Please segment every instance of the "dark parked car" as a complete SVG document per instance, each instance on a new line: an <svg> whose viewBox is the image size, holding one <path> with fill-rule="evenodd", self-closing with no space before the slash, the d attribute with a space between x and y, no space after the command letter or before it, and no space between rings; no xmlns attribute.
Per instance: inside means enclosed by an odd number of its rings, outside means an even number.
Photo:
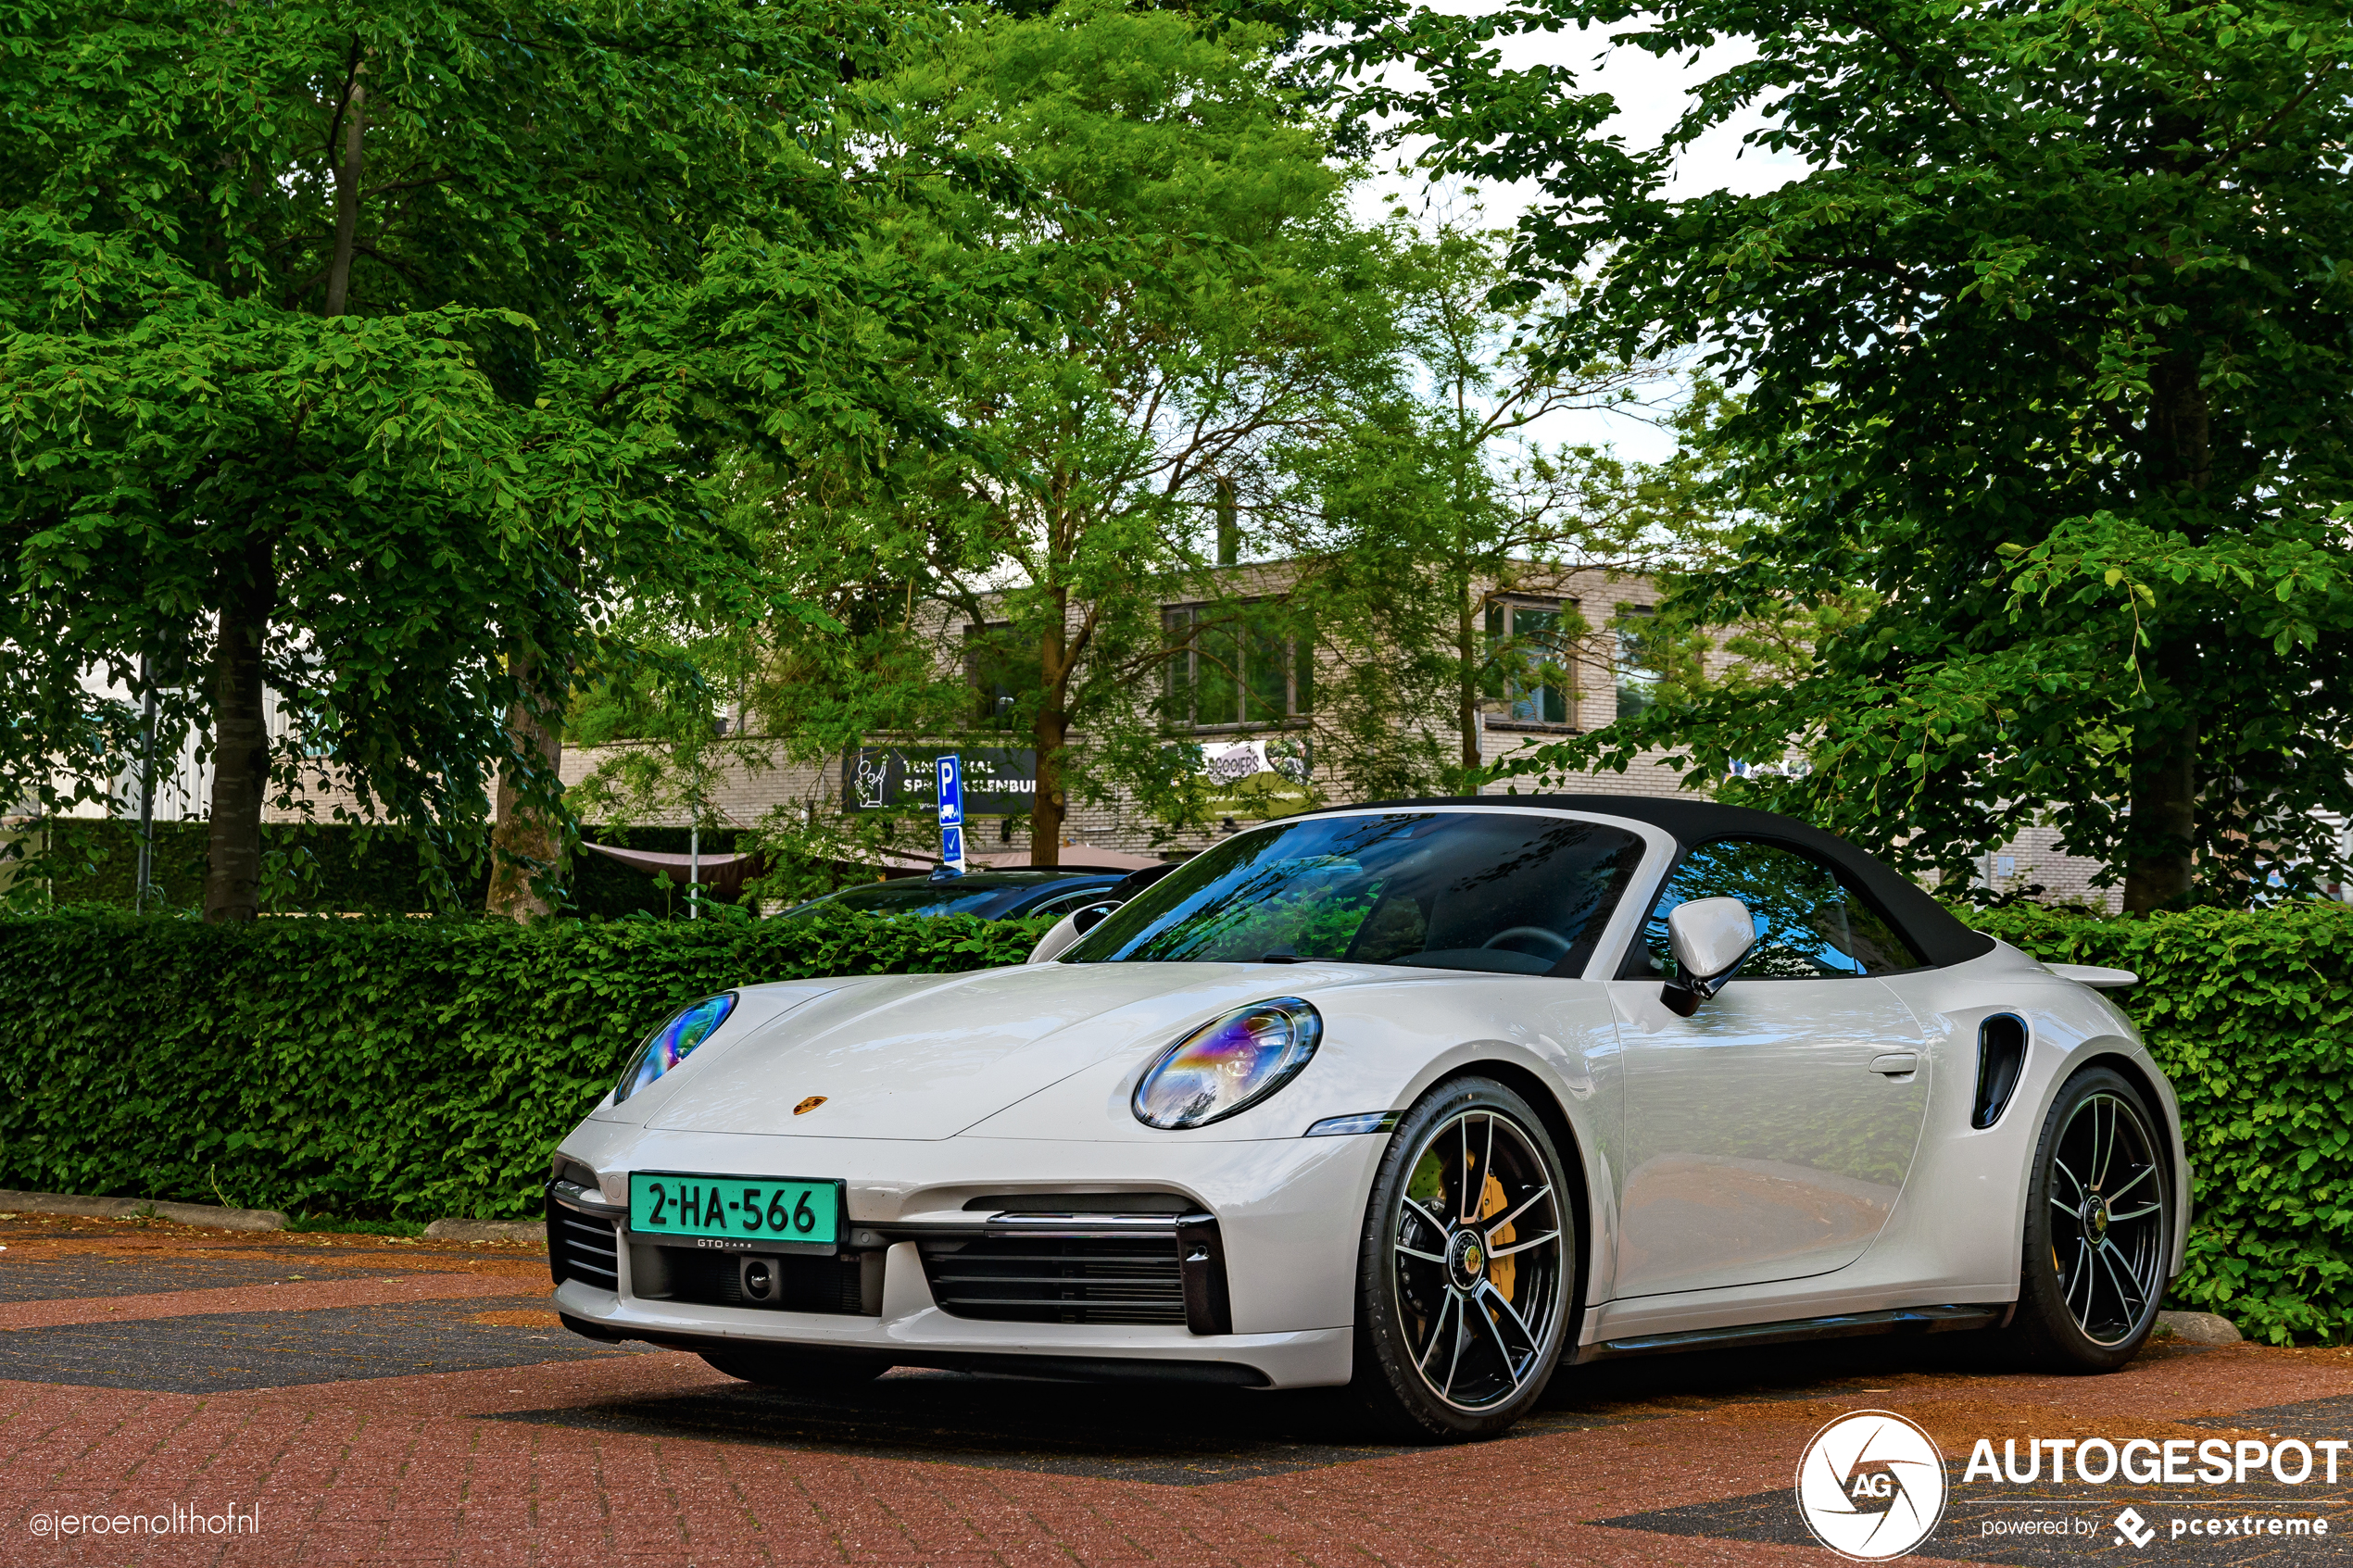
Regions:
<svg viewBox="0 0 2353 1568"><path fill-rule="evenodd" d="M827 908L841 908L893 915L965 914L987 920L1003 920L1045 914L1060 916L1107 898L1128 879L1126 873L1045 869L974 872L959 877L937 880L916 875L845 887L798 906L778 918L789 919Z"/></svg>

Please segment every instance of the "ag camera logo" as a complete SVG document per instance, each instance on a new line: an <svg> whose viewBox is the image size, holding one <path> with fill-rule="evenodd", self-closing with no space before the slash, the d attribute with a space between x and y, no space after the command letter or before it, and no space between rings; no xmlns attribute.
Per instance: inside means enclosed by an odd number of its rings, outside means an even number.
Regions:
<svg viewBox="0 0 2353 1568"><path fill-rule="evenodd" d="M1815 1537L1829 1549L1855 1561L1881 1562L1906 1555L1934 1532L1948 1496L1943 1456L1926 1432L1905 1417L1888 1411L1866 1410L1837 1419L1818 1431L1806 1448L1797 1471L1796 1499L1803 1519Z"/></svg>

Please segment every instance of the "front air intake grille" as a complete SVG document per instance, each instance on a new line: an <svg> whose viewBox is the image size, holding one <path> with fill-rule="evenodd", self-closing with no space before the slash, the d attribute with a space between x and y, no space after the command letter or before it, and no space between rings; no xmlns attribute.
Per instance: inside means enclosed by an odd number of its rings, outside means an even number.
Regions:
<svg viewBox="0 0 2353 1568"><path fill-rule="evenodd" d="M665 1283L659 1298L706 1305L757 1308L802 1312L872 1315L879 1311L879 1253L870 1266L861 1253L843 1258L758 1255L666 1248L659 1249L660 1276ZM867 1306L869 1273L873 1275L874 1307ZM632 1288L645 1296L647 1280L639 1279ZM639 1248L634 1255L642 1260L647 1249ZM747 1279L747 1267L759 1271Z"/></svg>
<svg viewBox="0 0 2353 1568"><path fill-rule="evenodd" d="M546 1214L550 1271L556 1284L574 1279L605 1290L619 1291L618 1241L614 1220L564 1201L564 1184L550 1184L546 1203Z"/></svg>
<svg viewBox="0 0 2353 1568"><path fill-rule="evenodd" d="M618 1290L618 1261L615 1228L610 1221L591 1218L558 1206L551 1226L551 1256L560 1256L563 1276L610 1290Z"/></svg>
<svg viewBox="0 0 2353 1568"><path fill-rule="evenodd" d="M933 1298L947 1313L961 1317L1016 1322L1119 1324L1187 1324L1188 1311L1178 1242L1173 1227L1134 1236L1080 1236L1027 1234L922 1241L921 1251Z"/></svg>

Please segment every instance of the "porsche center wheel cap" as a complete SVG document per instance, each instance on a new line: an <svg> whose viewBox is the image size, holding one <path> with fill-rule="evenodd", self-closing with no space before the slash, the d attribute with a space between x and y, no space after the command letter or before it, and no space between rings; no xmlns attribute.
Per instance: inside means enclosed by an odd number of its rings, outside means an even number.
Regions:
<svg viewBox="0 0 2353 1568"><path fill-rule="evenodd" d="M2103 1237L2110 1218L2108 1203L2103 1197L2094 1194L2086 1198L2082 1213L2082 1225L2095 1243Z"/></svg>
<svg viewBox="0 0 2353 1568"><path fill-rule="evenodd" d="M1483 1276L1487 1260L1482 1242L1478 1233L1466 1229L1456 1233L1449 1247L1451 1272L1459 1289L1473 1289Z"/></svg>

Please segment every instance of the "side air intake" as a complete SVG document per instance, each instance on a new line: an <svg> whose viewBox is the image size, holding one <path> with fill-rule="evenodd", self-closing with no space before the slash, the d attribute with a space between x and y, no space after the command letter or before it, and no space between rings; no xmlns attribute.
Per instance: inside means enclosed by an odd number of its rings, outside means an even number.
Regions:
<svg viewBox="0 0 2353 1568"><path fill-rule="evenodd" d="M1980 1026L1976 1088L1971 1123L1977 1129L1988 1129L1998 1122L2020 1077L2027 1041L2027 1029L2023 1021L2013 1014L1997 1014L1983 1020Z"/></svg>

